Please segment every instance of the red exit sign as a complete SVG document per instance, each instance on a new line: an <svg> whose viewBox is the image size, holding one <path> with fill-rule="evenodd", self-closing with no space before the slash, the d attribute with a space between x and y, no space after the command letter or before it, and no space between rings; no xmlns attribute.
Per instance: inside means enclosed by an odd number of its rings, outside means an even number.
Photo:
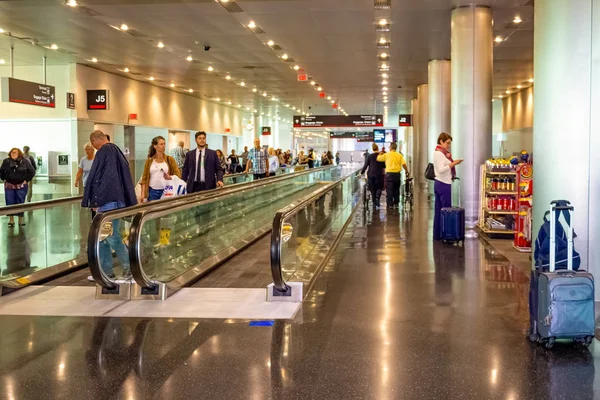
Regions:
<svg viewBox="0 0 600 400"><path fill-rule="evenodd" d="M301 74L298 74L298 76L297 80L303 82L308 80L308 78L307 74L303 73L299 73Z"/></svg>

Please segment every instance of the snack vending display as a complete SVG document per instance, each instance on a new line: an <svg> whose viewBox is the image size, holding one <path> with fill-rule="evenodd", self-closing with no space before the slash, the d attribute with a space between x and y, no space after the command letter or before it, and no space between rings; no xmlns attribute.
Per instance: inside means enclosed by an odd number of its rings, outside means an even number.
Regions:
<svg viewBox="0 0 600 400"><path fill-rule="evenodd" d="M531 252L532 246L532 217L533 195L533 166L530 164L520 164L517 169L517 200L518 212L516 221L514 241L513 247L520 252Z"/></svg>

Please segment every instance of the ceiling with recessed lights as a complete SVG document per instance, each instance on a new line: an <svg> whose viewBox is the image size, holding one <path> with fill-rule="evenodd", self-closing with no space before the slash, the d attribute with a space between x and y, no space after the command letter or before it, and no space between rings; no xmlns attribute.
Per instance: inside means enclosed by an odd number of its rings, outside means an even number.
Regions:
<svg viewBox="0 0 600 400"><path fill-rule="evenodd" d="M43 55L47 55L49 65L77 62L233 107L256 113L278 114L286 120L301 112L316 114L338 114L383 113L386 105L389 116L410 111L410 100L416 96L416 86L427 82L427 64L430 59L448 59L450 55L450 18L452 7L473 2L458 0L116 0L22 0L0 2L0 59L8 59L9 46L14 44L16 65L41 65ZM531 0L485 0L477 3L492 6L494 22L494 96L526 86L533 73L533 8ZM307 74L306 81L298 81L298 74Z"/></svg>

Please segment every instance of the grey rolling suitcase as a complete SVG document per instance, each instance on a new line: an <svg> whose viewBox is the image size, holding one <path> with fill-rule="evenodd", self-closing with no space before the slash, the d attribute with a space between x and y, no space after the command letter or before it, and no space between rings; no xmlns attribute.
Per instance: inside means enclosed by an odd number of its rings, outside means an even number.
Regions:
<svg viewBox="0 0 600 400"><path fill-rule="evenodd" d="M531 296L534 300L532 315L531 328L529 335L530 340L539 342L549 349L554 346L556 339L570 339L575 342L590 345L594 339L595 321L594 282L592 274L584 271L573 271L573 229L572 224L567 224L568 258L567 270L555 270L556 260L556 222L560 223L560 215L565 212L572 213L574 208L566 201L552 203L550 223L550 263L548 272L535 271L535 266L531 277L537 281L530 287L537 292L537 296Z"/></svg>

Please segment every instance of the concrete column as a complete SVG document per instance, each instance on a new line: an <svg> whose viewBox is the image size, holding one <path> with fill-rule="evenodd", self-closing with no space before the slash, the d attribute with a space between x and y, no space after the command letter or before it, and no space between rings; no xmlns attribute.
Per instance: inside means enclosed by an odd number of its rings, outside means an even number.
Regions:
<svg viewBox="0 0 600 400"><path fill-rule="evenodd" d="M419 180L418 176L419 154L419 150L420 146L419 137L418 130L419 132L419 123L418 102L417 98L410 101L411 102L412 122L413 120L412 137L411 150L412 164L409 169L417 181Z"/></svg>
<svg viewBox="0 0 600 400"><path fill-rule="evenodd" d="M416 180L423 185L427 184L424 174L428 163L430 150L428 146L428 110L429 106L428 89L428 84L423 84L418 86L418 102L419 114L418 112L419 126L418 132L419 140L419 162L417 165L417 171Z"/></svg>
<svg viewBox="0 0 600 400"><path fill-rule="evenodd" d="M597 111L600 107L600 0L537 0L535 8L534 58L535 62L534 119L534 238L540 226L544 212L549 209L551 200L569 199L575 208L574 228L578 236L575 240L575 248L582 256L582 267L597 276L600 272L600 184L600 170L597 156L600 151L600 115ZM596 301L600 299L599 292L600 288L596 288Z"/></svg>
<svg viewBox="0 0 600 400"><path fill-rule="evenodd" d="M454 139L452 151L454 158L464 158L464 163L456 170L461 180L460 185L462 205L465 209L467 228L472 229L477 222L480 203L480 195L479 168L492 153L492 101L493 46L492 15L490 7L474 6L457 7L452 11L451 32L451 83L452 103L451 131Z"/></svg>
<svg viewBox="0 0 600 400"><path fill-rule="evenodd" d="M433 150L437 144L437 139L442 132L451 134L451 70L451 62L448 60L433 60L429 62L428 71L428 92L429 97L428 116L428 150L429 148L428 158L429 162L433 162Z"/></svg>

